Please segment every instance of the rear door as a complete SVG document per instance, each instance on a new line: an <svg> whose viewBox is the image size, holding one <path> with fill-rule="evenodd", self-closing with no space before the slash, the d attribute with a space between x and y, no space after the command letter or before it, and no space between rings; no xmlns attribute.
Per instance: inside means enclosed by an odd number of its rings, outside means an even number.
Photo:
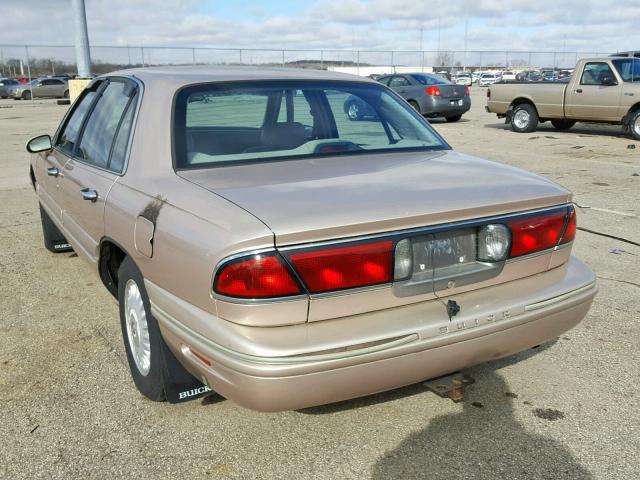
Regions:
<svg viewBox="0 0 640 480"><path fill-rule="evenodd" d="M411 85L410 81L402 75L394 75L391 79L388 85L405 99L410 97L408 90Z"/></svg>
<svg viewBox="0 0 640 480"><path fill-rule="evenodd" d="M106 79L96 87L96 100L82 128L79 140L71 156L64 166L64 177L61 183L63 214L63 224L68 235L68 239L78 254L83 254L89 261L97 262L99 242L104 234L104 207L111 187L124 170L126 154L135 110L137 106L138 90L137 85L129 79L118 77Z"/></svg>
<svg viewBox="0 0 640 480"><path fill-rule="evenodd" d="M567 90L565 101L565 117L581 120L604 120L613 121L620 120L618 109L621 91L620 80L615 74L607 62L586 62L580 75ZM617 82L614 86L606 84L606 77L614 78Z"/></svg>

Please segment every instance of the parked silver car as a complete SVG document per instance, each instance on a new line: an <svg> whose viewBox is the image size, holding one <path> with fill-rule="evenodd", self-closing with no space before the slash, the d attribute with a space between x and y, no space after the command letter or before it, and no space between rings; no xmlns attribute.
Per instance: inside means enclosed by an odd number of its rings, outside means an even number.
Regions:
<svg viewBox="0 0 640 480"><path fill-rule="evenodd" d="M380 78L379 82L390 87L408 101L417 111L428 117L445 117L448 122L456 122L470 109L471 103L468 86L462 85L456 85L439 75L420 73L408 73L391 75Z"/></svg>
<svg viewBox="0 0 640 480"><path fill-rule="evenodd" d="M60 98L69 98L69 93L68 80L65 78L59 78L54 77L50 78L38 78L33 80L27 84L14 85L8 88L8 95L17 100L21 99L28 100L32 98L43 98L47 97Z"/></svg>
<svg viewBox="0 0 640 480"><path fill-rule="evenodd" d="M19 83L17 80L9 78L0 78L0 97L3 98L8 98L9 94L9 87L19 85Z"/></svg>

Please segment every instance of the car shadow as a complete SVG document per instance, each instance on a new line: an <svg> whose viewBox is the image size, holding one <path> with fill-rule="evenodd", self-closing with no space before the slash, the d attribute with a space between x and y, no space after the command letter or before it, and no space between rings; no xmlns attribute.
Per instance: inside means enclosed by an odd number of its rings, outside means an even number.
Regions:
<svg viewBox="0 0 640 480"><path fill-rule="evenodd" d="M424 117L427 120L432 124L450 124L452 125L466 123L470 121L469 119L464 118L464 117L459 120L456 122L447 122L445 118L437 117L434 118Z"/></svg>
<svg viewBox="0 0 640 480"><path fill-rule="evenodd" d="M492 370L487 372L482 381L473 385L473 397L489 399L483 402L464 400L461 412L437 416L429 421L426 427L408 436L394 449L385 453L373 467L372 478L378 480L421 478L435 479L472 478L477 480L514 479L590 479L594 476L583 466L562 443L524 429L514 416L515 394L509 391L502 377ZM546 421L561 419L561 412L559 417L549 416Z"/></svg>
<svg viewBox="0 0 640 480"><path fill-rule="evenodd" d="M336 413L349 410L353 410L379 404L385 403L426 392L428 389L421 383L404 387L371 395L329 404L296 410L300 413L312 415L319 415ZM495 360L482 365L481 371L488 369L493 371L527 359L555 345L557 338L539 346L502 359ZM477 377L476 382L483 382L483 378Z"/></svg>
<svg viewBox="0 0 640 480"><path fill-rule="evenodd" d="M575 135L591 137L598 137L602 136L611 137L628 138L621 126L611 125L601 125L595 124L593 125L575 126L567 130L557 130L550 124L539 124L535 131L524 135L529 135L534 136L538 133L551 134L559 136L570 135ZM503 122L497 123L485 124L483 128L490 128L511 131L511 126Z"/></svg>

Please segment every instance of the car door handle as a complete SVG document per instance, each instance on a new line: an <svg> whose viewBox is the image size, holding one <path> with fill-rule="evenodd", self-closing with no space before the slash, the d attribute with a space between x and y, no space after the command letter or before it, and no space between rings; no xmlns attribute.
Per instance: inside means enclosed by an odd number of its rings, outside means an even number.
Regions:
<svg viewBox="0 0 640 480"><path fill-rule="evenodd" d="M54 167L51 167L47 169L47 175L50 176L57 177L60 175L60 171L58 168Z"/></svg>
<svg viewBox="0 0 640 480"><path fill-rule="evenodd" d="M581 89L576 89L575 92L577 93L581 93L584 91Z"/></svg>
<svg viewBox="0 0 640 480"><path fill-rule="evenodd" d="M84 188L80 190L83 199L89 201L94 202L98 199L98 195L96 191L88 188Z"/></svg>

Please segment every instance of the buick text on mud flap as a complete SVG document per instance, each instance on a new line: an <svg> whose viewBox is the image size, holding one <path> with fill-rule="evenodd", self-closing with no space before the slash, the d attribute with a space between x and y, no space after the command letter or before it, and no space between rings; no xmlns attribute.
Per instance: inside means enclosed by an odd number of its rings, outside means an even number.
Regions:
<svg viewBox="0 0 640 480"><path fill-rule="evenodd" d="M201 387L189 390L183 392L179 392L179 398L180 400L202 394L207 392L211 392L212 390L207 386L203 386Z"/></svg>

